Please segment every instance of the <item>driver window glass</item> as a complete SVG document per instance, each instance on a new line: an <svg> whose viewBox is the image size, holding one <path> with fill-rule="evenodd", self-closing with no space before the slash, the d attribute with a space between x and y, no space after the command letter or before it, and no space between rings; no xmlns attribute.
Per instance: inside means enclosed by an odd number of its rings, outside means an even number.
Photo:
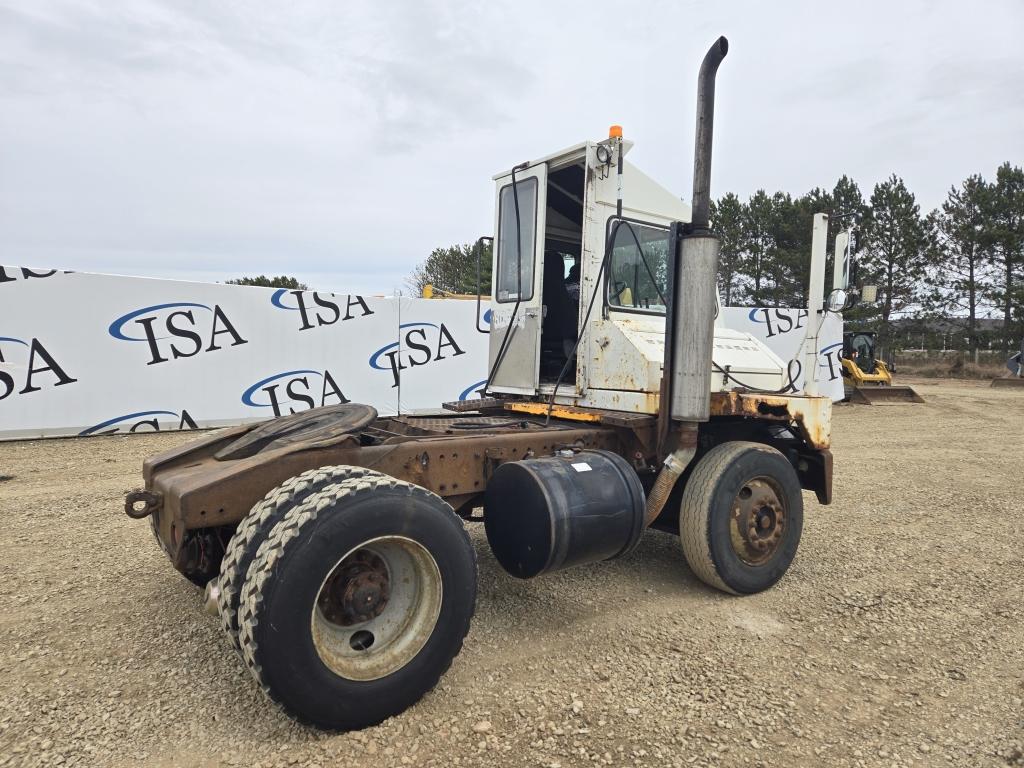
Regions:
<svg viewBox="0 0 1024 768"><path fill-rule="evenodd" d="M608 302L610 307L656 313L664 313L668 278L668 264L669 234L667 229L623 220L616 220L611 224L614 238L609 266L608 289Z"/></svg>
<svg viewBox="0 0 1024 768"><path fill-rule="evenodd" d="M527 301L533 297L535 246L536 207L538 183L536 177L516 182L514 195L511 183L502 188L499 195L499 219L496 297L499 302ZM517 239L516 210L516 198L518 198L519 224Z"/></svg>

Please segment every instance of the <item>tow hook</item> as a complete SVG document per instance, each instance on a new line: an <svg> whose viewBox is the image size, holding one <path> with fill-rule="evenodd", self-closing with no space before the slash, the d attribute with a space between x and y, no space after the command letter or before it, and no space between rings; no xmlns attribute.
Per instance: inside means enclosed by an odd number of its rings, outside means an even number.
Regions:
<svg viewBox="0 0 1024 768"><path fill-rule="evenodd" d="M152 514L159 509L162 503L162 494L140 489L129 492L126 496L125 503L125 513L130 517L134 519L142 519ZM137 505L143 504L141 508Z"/></svg>

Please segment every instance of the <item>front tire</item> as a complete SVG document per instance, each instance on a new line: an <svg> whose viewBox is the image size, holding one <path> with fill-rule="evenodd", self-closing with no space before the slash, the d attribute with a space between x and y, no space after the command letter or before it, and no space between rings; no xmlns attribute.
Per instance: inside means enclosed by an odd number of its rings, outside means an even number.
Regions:
<svg viewBox="0 0 1024 768"><path fill-rule="evenodd" d="M239 635L244 661L267 695L298 720L326 729L351 730L373 725L407 709L435 685L461 648L476 604L476 555L460 519L446 502L422 488L381 475L367 475L327 487L288 511L261 545L250 568L240 599Z"/></svg>
<svg viewBox="0 0 1024 768"><path fill-rule="evenodd" d="M798 476L789 461L776 449L760 443L733 441L716 446L698 462L684 489L680 512L680 537L685 557L695 575L708 585L733 594L751 594L770 588L785 574L795 556L801 536L803 517L802 494Z"/></svg>

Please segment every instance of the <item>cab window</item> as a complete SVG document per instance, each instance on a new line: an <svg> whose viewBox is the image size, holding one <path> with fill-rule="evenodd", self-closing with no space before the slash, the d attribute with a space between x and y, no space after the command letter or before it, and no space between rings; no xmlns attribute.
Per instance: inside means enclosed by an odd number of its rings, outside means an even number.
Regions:
<svg viewBox="0 0 1024 768"><path fill-rule="evenodd" d="M536 215L538 182L535 177L516 182L514 196L512 183L503 187L499 194L499 223L498 230L496 300L500 302L526 301L533 297L534 267L536 248ZM518 197L519 221L518 232L516 222L516 197Z"/></svg>
<svg viewBox="0 0 1024 768"><path fill-rule="evenodd" d="M657 313L664 313L668 279L668 266L669 234L667 228L623 220L613 220L611 224L612 250L608 267L607 296L609 308Z"/></svg>

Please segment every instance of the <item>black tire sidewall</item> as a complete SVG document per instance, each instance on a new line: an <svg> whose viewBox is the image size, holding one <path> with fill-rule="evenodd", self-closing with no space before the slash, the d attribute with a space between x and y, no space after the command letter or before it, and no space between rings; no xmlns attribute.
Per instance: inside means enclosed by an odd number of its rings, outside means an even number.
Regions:
<svg viewBox="0 0 1024 768"><path fill-rule="evenodd" d="M230 602L231 617L230 628L225 627L232 636L234 646L238 648L236 636L239 628L240 601L244 582L263 542L267 539L273 529L291 510L305 502L308 498L329 486L337 484L356 475L377 474L360 467L339 466L322 468L312 471L313 476L307 486L297 490L293 487L284 499L275 502L272 497L280 490L281 486L270 491L267 496L255 505L250 515L259 514L261 505L272 504L265 518L257 519L249 534L248 540L241 543L231 580L233 588L227 598ZM219 571L224 579L223 561ZM308 472L298 478L312 474Z"/></svg>
<svg viewBox="0 0 1024 768"><path fill-rule="evenodd" d="M769 588L781 579L794 559L801 539L803 516L802 492L797 474L787 459L780 452L753 446L744 452L722 472L715 485L709 510L708 528L709 548L717 573L727 586L741 594L752 594ZM786 509L786 523L782 541L772 557L763 564L754 567L742 561L732 547L730 529L732 506L741 487L759 475L774 479L783 496L782 501Z"/></svg>
<svg viewBox="0 0 1024 768"><path fill-rule="evenodd" d="M340 508L320 510L316 519L301 526L297 541L290 541L263 590L263 605L254 633L263 682L289 711L304 721L331 729L353 729L375 724L406 709L432 688L460 649L474 609L476 590L475 556L461 523L442 500L410 494L407 489L379 489L364 497L341 502ZM406 666L383 678L371 681L353 681L336 676L321 660L311 639L311 610L324 579L345 554L370 539L397 534L419 542L434 558L442 580L442 602L439 616L428 642Z"/></svg>

